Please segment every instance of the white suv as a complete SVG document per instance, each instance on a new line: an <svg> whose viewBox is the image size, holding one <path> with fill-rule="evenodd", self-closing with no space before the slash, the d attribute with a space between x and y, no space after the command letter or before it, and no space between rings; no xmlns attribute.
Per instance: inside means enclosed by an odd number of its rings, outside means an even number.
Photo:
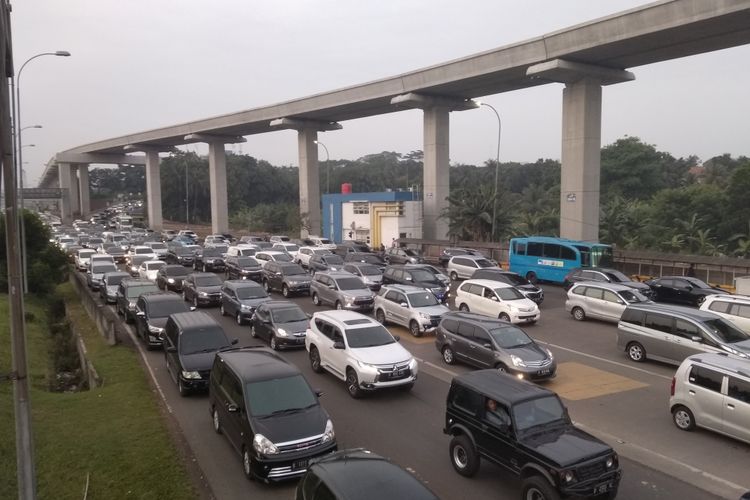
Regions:
<svg viewBox="0 0 750 500"><path fill-rule="evenodd" d="M334 253L327 248L323 247L311 246L301 246L298 251L293 260L304 268L307 269L310 259L314 255L328 255Z"/></svg>
<svg viewBox="0 0 750 500"><path fill-rule="evenodd" d="M375 299L375 317L381 323L391 322L407 327L413 336L419 337L436 329L443 315L451 311L447 306L440 304L432 292L426 289L409 285L388 285L382 287Z"/></svg>
<svg viewBox="0 0 750 500"><path fill-rule="evenodd" d="M514 323L536 323L540 318L540 311L536 303L527 298L512 285L492 280L470 279L461 284L456 293L455 303L461 311L477 313L497 318Z"/></svg>
<svg viewBox="0 0 750 500"><path fill-rule="evenodd" d="M750 297L733 295L717 294L707 296L700 306L700 310L710 311L730 321L746 333L750 333Z"/></svg>
<svg viewBox="0 0 750 500"><path fill-rule="evenodd" d="M313 371L320 373L326 370L345 382L348 391L351 397L358 398L366 391L398 386L409 391L418 377L418 364L414 358L385 327L373 319L356 312L340 310L314 313L306 333L305 344Z"/></svg>
<svg viewBox="0 0 750 500"><path fill-rule="evenodd" d="M313 246L321 248L327 248L325 249L336 250L337 245L330 240L319 236L309 236L307 239L311 241Z"/></svg>

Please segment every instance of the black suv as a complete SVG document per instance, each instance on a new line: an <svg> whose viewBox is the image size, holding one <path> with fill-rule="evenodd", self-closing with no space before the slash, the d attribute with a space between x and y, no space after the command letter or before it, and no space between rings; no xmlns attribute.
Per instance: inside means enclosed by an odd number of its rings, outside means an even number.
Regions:
<svg viewBox="0 0 750 500"><path fill-rule="evenodd" d="M394 284L419 286L418 287L429 289L441 303L446 303L449 298L450 285L446 285L442 282L432 273L426 270L417 268L413 268L401 265L389 265L384 272L382 281L383 285Z"/></svg>
<svg viewBox="0 0 750 500"><path fill-rule="evenodd" d="M570 496L606 499L616 498L621 475L617 454L605 443L574 426L563 403L554 392L494 370L482 370L455 377L452 382L447 399L444 433L452 436L449 448L453 467L461 475L471 477L478 471L481 456L501 466L522 479L522 499L557 500Z"/></svg>
<svg viewBox="0 0 750 500"><path fill-rule="evenodd" d="M166 259L166 263L178 264L189 267L192 266L194 259L194 252L189 248L181 246L172 246L169 250Z"/></svg>
<svg viewBox="0 0 750 500"><path fill-rule="evenodd" d="M262 282L265 289L269 293L273 290L280 290L285 298L294 293L305 293L309 295L311 279L309 275L297 264L289 262L284 262L268 261L263 268L262 273Z"/></svg>
<svg viewBox="0 0 750 500"><path fill-rule="evenodd" d="M220 309L222 316L228 315L235 318L238 325L242 325L253 317L255 311L258 306L271 300L267 293L261 285L253 281L241 280L229 280L224 282L221 291L221 304Z"/></svg>
<svg viewBox="0 0 750 500"><path fill-rule="evenodd" d="M542 289L528 281L526 278L512 271L507 271L494 267L492 268L480 268L475 270L471 276L471 279L486 279L500 282L508 284L514 287L526 297L539 305L544 301L544 293Z"/></svg>
<svg viewBox="0 0 750 500"><path fill-rule="evenodd" d="M242 458L243 472L248 479L257 478L264 481L278 481L298 478L306 472L311 459L329 454L337 448L333 424L318 399L321 393L313 390L297 368L265 348L254 347L223 350L216 354L210 376L209 408L215 432L225 435L230 443Z"/></svg>
<svg viewBox="0 0 750 500"><path fill-rule="evenodd" d="M181 292L183 287L183 281L189 273L188 269L181 265L177 264L178 265L167 265L160 267L157 273L156 283L159 289L178 292Z"/></svg>
<svg viewBox="0 0 750 500"><path fill-rule="evenodd" d="M202 305L219 305L221 301L221 294L222 280L216 274L210 273L195 272L188 275L183 282L182 296L185 301L192 301L194 307L199 307Z"/></svg>
<svg viewBox="0 0 750 500"><path fill-rule="evenodd" d="M344 261L341 256L334 254L329 254L321 255L317 254L311 256L308 263L308 268L311 274L314 274L319 271L339 271L343 269Z"/></svg>
<svg viewBox="0 0 750 500"><path fill-rule="evenodd" d="M225 269L225 262L220 248L212 247L208 247L196 250L194 254L193 269L197 271L199 270L204 272L213 271L223 272Z"/></svg>
<svg viewBox="0 0 750 500"><path fill-rule="evenodd" d="M154 292L140 295L135 304L136 333L144 342L149 350L161 346L164 329L168 318L171 314L181 312L189 312L190 308L182 299L179 295L171 292Z"/></svg>
<svg viewBox="0 0 750 500"><path fill-rule="evenodd" d="M591 267L585 268L576 268L571 270L564 278L563 285L565 290L569 290L575 282L587 281L613 283L624 285L636 290L645 296L651 298L652 292L650 287L645 283L635 281L623 273L615 269L609 268Z"/></svg>
<svg viewBox="0 0 750 500"><path fill-rule="evenodd" d="M119 284L116 296L116 312L124 316L126 323L132 323L135 319L135 309L136 301L141 294L152 292L159 291L158 287L150 280L142 279L124 279Z"/></svg>
<svg viewBox="0 0 750 500"><path fill-rule="evenodd" d="M254 258L250 256L229 256L225 259L226 273L227 279L231 280L233 279L252 280L260 283L262 279L262 271L260 263Z"/></svg>

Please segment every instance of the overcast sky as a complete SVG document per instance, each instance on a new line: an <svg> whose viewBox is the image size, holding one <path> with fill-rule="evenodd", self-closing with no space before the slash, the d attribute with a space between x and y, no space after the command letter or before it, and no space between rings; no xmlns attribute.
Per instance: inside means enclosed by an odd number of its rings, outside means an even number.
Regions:
<svg viewBox="0 0 750 500"><path fill-rule="evenodd" d="M42 130L24 130L24 153L28 183L35 184L49 158L56 152L102 139L271 104L390 76L513 43L644 4L637 0L379 0L375 1L333 0L19 0L13 2L12 23L16 70L33 54L66 49L73 57L42 57L28 64L21 77L22 126L41 124ZM750 156L750 45L632 69L637 80L604 88L602 144L608 144L626 135L636 136L678 157L695 154L704 160L725 153ZM503 121L500 161L533 161L539 158L560 158L562 84L550 85L483 98L499 110ZM405 153L422 148L422 112L408 111L344 122L344 130L319 134L333 158L353 159L386 150ZM451 162L480 164L496 155L497 120L487 108L451 114ZM297 165L296 133L290 130L251 136L244 145L227 147L279 165Z"/></svg>

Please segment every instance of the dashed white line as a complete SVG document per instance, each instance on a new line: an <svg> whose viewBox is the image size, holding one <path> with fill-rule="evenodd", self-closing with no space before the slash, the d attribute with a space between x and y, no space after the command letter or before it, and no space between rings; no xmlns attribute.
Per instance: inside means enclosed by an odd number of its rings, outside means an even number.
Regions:
<svg viewBox="0 0 750 500"><path fill-rule="evenodd" d="M557 345L548 342L547 345L564 351L570 352L575 354L618 366L628 369L644 373L667 380L671 380L673 378L627 364L614 361L604 358Z"/></svg>
<svg viewBox="0 0 750 500"><path fill-rule="evenodd" d="M151 367L139 340L133 332L131 327L125 324L123 324L131 339L131 340L136 347L142 359L157 390L167 409L170 414L174 413L171 406L170 406L156 377L154 372Z"/></svg>

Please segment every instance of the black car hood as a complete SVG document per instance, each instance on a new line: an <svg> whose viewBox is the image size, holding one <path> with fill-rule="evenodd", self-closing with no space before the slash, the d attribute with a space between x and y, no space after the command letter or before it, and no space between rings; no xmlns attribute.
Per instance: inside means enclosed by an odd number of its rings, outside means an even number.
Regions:
<svg viewBox="0 0 750 500"><path fill-rule="evenodd" d="M180 354L179 356L183 371L203 371L212 369L211 368L217 351L205 352L190 354Z"/></svg>
<svg viewBox="0 0 750 500"><path fill-rule="evenodd" d="M516 288L520 290L523 290L531 292L537 292L541 290L540 288L532 284L523 284L521 285L515 285L515 289Z"/></svg>
<svg viewBox="0 0 750 500"><path fill-rule="evenodd" d="M626 281L617 283L639 291L649 291L652 289L646 283L634 281Z"/></svg>
<svg viewBox="0 0 750 500"><path fill-rule="evenodd" d="M300 320L302 321L297 321L285 323L275 323L274 326L278 328L282 328L290 333L295 333L306 332L308 325L308 320Z"/></svg>
<svg viewBox="0 0 750 500"><path fill-rule="evenodd" d="M549 357L545 351L536 344L531 343L524 346L512 348L513 349L506 349L506 351L519 357L525 361L540 361Z"/></svg>
<svg viewBox="0 0 750 500"><path fill-rule="evenodd" d="M554 462L561 467L568 467L581 461L604 455L612 451L611 447L593 436L571 425L559 425L549 430L543 430L521 437L522 444L538 455Z"/></svg>
<svg viewBox="0 0 750 500"><path fill-rule="evenodd" d="M329 417L323 408L318 403L314 406L296 413L286 414L258 418L250 416L252 420L253 432L261 434L275 444L298 440L322 434L325 430L326 424Z"/></svg>
<svg viewBox="0 0 750 500"><path fill-rule="evenodd" d="M196 287L196 291L200 293L201 292L207 293L210 294L220 293L221 291L222 285L213 285L211 286L200 286Z"/></svg>
<svg viewBox="0 0 750 500"><path fill-rule="evenodd" d="M169 317L159 317L157 318L149 318L148 323L150 326L164 329L167 322L168 318Z"/></svg>

